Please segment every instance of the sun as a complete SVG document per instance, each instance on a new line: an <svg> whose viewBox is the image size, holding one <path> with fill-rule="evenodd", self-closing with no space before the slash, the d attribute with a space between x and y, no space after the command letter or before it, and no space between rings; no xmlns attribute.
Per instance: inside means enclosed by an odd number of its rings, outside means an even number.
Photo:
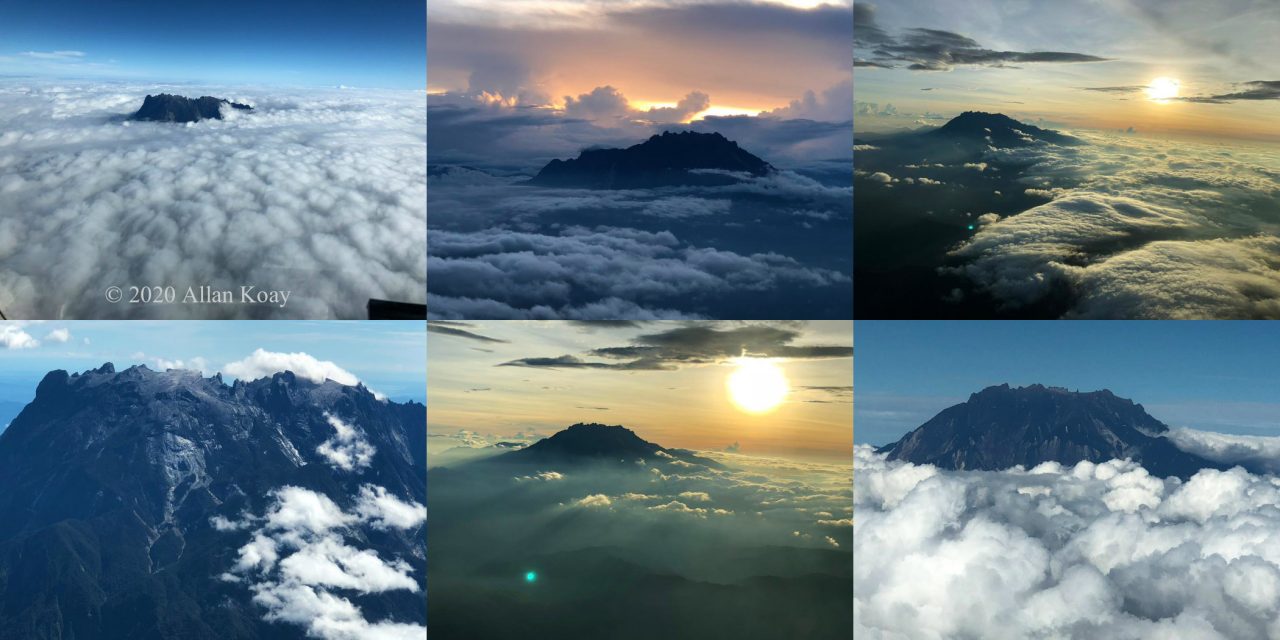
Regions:
<svg viewBox="0 0 1280 640"><path fill-rule="evenodd" d="M1180 84L1179 80L1169 77L1158 77L1151 81L1145 90L1149 99L1158 102L1166 102L1171 99L1176 98L1179 94Z"/></svg>
<svg viewBox="0 0 1280 640"><path fill-rule="evenodd" d="M745 358L737 358L737 368L727 379L726 384L731 401L742 411L753 414L762 414L773 410L784 401L789 391L789 384L780 367L767 359Z"/></svg>

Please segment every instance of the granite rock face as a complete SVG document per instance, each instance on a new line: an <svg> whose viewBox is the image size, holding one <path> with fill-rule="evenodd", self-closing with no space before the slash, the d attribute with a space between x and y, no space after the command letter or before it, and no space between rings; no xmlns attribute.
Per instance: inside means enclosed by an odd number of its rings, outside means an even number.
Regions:
<svg viewBox="0 0 1280 640"><path fill-rule="evenodd" d="M949 469L999 470L1021 465L1028 469L1046 461L1070 465L1083 461L1099 463L1115 459L1131 459L1143 465L1153 475L1187 478L1201 469L1227 467L1178 448L1165 436L1169 427L1148 414L1142 406L1106 390L1084 393L1040 385L1012 388L1007 385L993 386L971 395L968 401L946 409L898 441L879 449L891 458Z"/></svg>
<svg viewBox="0 0 1280 640"><path fill-rule="evenodd" d="M203 96L196 99L170 94L153 95L147 95L140 109L131 116L131 120L181 123L196 122L205 119L223 119L226 108L250 112L253 108L247 105L209 96Z"/></svg>
<svg viewBox="0 0 1280 640"><path fill-rule="evenodd" d="M219 530L213 519L239 520L244 513L264 513L275 489L296 486L326 497L343 509L351 509L361 485L374 484L402 499L425 504L425 406L379 400L366 387L312 382L286 372L253 381L230 383L192 371L153 371L141 366L119 371L109 364L83 373L49 372L38 386L34 398L0 436L0 616L0 640L35 638L163 638L218 639L303 638L303 628L266 621L246 585L218 578L237 562L237 550L251 539L249 529ZM376 452L359 472L335 470L321 449L336 433L327 416L337 416L356 427ZM425 576L425 543L420 531L370 531L365 547L386 558L401 558ZM363 609L385 616L393 612L402 622L426 622L420 593L395 591L358 597Z"/></svg>

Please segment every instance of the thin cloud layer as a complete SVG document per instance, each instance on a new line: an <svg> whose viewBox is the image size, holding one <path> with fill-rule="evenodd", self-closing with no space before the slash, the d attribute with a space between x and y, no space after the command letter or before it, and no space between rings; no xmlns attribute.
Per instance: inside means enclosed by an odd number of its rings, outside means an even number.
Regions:
<svg viewBox="0 0 1280 640"><path fill-rule="evenodd" d="M642 370L672 370L684 365L711 364L745 356L767 358L808 359L851 358L853 353L852 346L832 345L798 345L794 343L804 335L799 328L782 324L748 324L741 326L717 326L713 324L699 323L635 337L628 346L596 348L583 355L591 359L573 355L522 358L499 365L557 369L582 368L629 371Z"/></svg>
<svg viewBox="0 0 1280 640"><path fill-rule="evenodd" d="M972 38L950 31L925 28L908 28L896 37L890 35L876 24L874 8L866 5L859 7L855 5L855 47L865 51L871 60L863 59L858 66L893 68L899 66L915 71L948 71L958 66L974 66L1001 67L1024 63L1061 63L1104 62L1107 58L1082 53L1050 51L1003 51L986 48Z"/></svg>
<svg viewBox="0 0 1280 640"><path fill-rule="evenodd" d="M1008 638L1230 638L1266 640L1280 632L1280 483L1274 476L1253 476L1238 468L1226 471L1203 470L1186 482L1153 478L1141 466L1124 461L1066 467L1053 463L1001 472L951 472L887 460L867 446L855 450L854 503L854 631L856 638L895 639L959 637Z"/></svg>
<svg viewBox="0 0 1280 640"><path fill-rule="evenodd" d="M422 302L425 288L425 120L423 92L347 90L242 90L101 83L33 84L10 81L0 85L0 259L0 308L10 317L360 318L370 297ZM214 94L253 104L255 112L226 120L181 125L125 121L147 93ZM293 292L287 305L182 304L187 287L239 291L241 286ZM177 301L168 305L109 303L105 296L108 287L173 285Z"/></svg>

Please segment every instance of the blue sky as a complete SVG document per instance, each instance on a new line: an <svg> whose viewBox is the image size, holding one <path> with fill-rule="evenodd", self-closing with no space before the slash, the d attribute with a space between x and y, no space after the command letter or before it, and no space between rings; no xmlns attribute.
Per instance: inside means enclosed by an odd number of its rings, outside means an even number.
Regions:
<svg viewBox="0 0 1280 640"><path fill-rule="evenodd" d="M203 369L207 376L222 370L228 363L244 360L259 348L270 352L305 353L321 361L331 361L373 389L397 400L425 398L426 364L425 326L418 322L168 321L80 321L76 322L0 323L0 403L30 401L36 385L46 372L59 368L77 373L112 361L118 370L140 363L159 370L166 363L182 362L182 368ZM12 348L14 329L40 344L32 347Z"/></svg>
<svg viewBox="0 0 1280 640"><path fill-rule="evenodd" d="M1145 406L1152 415L1170 425L1240 434L1280 436L1280 324L1264 322L1099 321L1095 322L863 322L856 323L855 388L855 442L880 445L892 442L948 406L964 401L969 394L991 385L1006 383L1016 386L1038 383L1082 390L1108 389Z"/></svg>
<svg viewBox="0 0 1280 640"><path fill-rule="evenodd" d="M364 2L324 0L296 1L222 0L214 3L81 0L43 0L38 2L0 1L0 74L58 77L113 77L162 81L240 84L335 85L394 88L425 88L426 43L424 2L408 0L383 0Z"/></svg>

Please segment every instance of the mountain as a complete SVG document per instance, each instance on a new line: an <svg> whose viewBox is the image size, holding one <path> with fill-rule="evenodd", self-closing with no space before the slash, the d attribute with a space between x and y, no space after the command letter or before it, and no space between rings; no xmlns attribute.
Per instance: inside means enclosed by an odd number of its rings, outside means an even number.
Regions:
<svg viewBox="0 0 1280 640"><path fill-rule="evenodd" d="M1097 463L1128 458L1142 464L1152 475L1187 478L1202 468L1226 468L1178 448L1164 436L1169 427L1149 415L1142 406L1105 390L1085 393L1038 385L1015 388L1004 385L990 387L970 396L968 401L948 408L896 442L878 450L891 458L950 469L1000 470L1019 465L1029 468L1049 460L1069 466L1085 460Z"/></svg>
<svg viewBox="0 0 1280 640"><path fill-rule="evenodd" d="M304 629L266 620L247 578L225 578L254 534L244 515L267 513L275 490L291 486L321 495L351 513L361 486L375 485L404 501L425 503L425 406L380 401L366 387L312 382L286 372L250 382L224 383L220 375L208 379L193 371L156 372L140 366L117 372L111 363L83 373L49 372L39 384L34 398L0 436L0 608L0 639L109 638L303 638ZM420 578L425 575L425 544L420 526L416 531L389 528L357 532L365 549L407 562ZM421 594L404 590L353 596L349 599L366 612L408 623L426 622ZM321 450L335 442L334 416L357 428L368 466L340 473Z"/></svg>
<svg viewBox="0 0 1280 640"><path fill-rule="evenodd" d="M189 122L196 122L203 119L223 119L223 109L228 107L238 110L251 111L251 106L205 95L197 99L169 94L160 94L155 96L147 95L141 107L130 119L134 120L184 123Z"/></svg>
<svg viewBox="0 0 1280 640"><path fill-rule="evenodd" d="M999 147L1016 147L1032 145L1038 142L1046 142L1062 145L1075 144L1079 141L1072 137L1053 131L1020 122L1002 114L969 111L953 118L944 125L925 134L932 137L980 141Z"/></svg>
<svg viewBox="0 0 1280 640"><path fill-rule="evenodd" d="M605 189L630 189L672 186L721 186L740 182L742 174L761 176L776 170L769 164L718 133L702 133L689 131L674 133L668 131L625 149L586 149L576 159L551 161L528 183L536 186Z"/></svg>
<svg viewBox="0 0 1280 640"><path fill-rule="evenodd" d="M622 426L578 423L524 448L487 459L494 462L543 465L552 464L615 463L634 464L637 460L650 461L664 457L713 468L724 468L719 462L697 456L688 451L680 449L667 449L642 439L632 431Z"/></svg>

